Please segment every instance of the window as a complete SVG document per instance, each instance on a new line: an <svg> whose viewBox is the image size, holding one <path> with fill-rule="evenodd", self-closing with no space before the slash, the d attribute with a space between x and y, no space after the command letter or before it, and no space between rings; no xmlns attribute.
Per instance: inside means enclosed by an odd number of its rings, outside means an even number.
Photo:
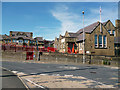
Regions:
<svg viewBox="0 0 120 90"><path fill-rule="evenodd" d="M23 40L19 40L19 43L23 43Z"/></svg>
<svg viewBox="0 0 120 90"><path fill-rule="evenodd" d="M15 38L14 40L13 38L13 42L16 42Z"/></svg>
<svg viewBox="0 0 120 90"><path fill-rule="evenodd" d="M15 36L15 34L12 34L12 36Z"/></svg>
<svg viewBox="0 0 120 90"><path fill-rule="evenodd" d="M109 34L111 34L111 30L108 30Z"/></svg>
<svg viewBox="0 0 120 90"><path fill-rule="evenodd" d="M24 43L28 43L28 40L24 40Z"/></svg>
<svg viewBox="0 0 120 90"><path fill-rule="evenodd" d="M105 34L104 37L104 47L107 47L107 39Z"/></svg>
<svg viewBox="0 0 120 90"><path fill-rule="evenodd" d="M30 43L33 43L33 41L30 41Z"/></svg>
<svg viewBox="0 0 120 90"><path fill-rule="evenodd" d="M98 47L97 39L97 35L95 35L95 47Z"/></svg>
<svg viewBox="0 0 120 90"><path fill-rule="evenodd" d="M112 34L115 36L115 30L113 30Z"/></svg>
<svg viewBox="0 0 120 90"><path fill-rule="evenodd" d="M11 43L11 40L9 40L9 43Z"/></svg>
<svg viewBox="0 0 120 90"><path fill-rule="evenodd" d="M102 45L102 35L99 35L99 46L101 49Z"/></svg>

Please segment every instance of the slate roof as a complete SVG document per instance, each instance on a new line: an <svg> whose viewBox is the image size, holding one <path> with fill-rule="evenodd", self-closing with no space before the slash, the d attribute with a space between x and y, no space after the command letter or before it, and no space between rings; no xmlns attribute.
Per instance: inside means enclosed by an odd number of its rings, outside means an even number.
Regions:
<svg viewBox="0 0 120 90"><path fill-rule="evenodd" d="M37 39L39 41L43 41L43 37L37 37L33 39Z"/></svg>
<svg viewBox="0 0 120 90"><path fill-rule="evenodd" d="M14 34L16 36L18 36L17 34L21 34L19 36L24 36L23 35L23 34L27 37L31 37L31 33L33 32L27 32L15 31L9 31L12 32L12 36Z"/></svg>
<svg viewBox="0 0 120 90"><path fill-rule="evenodd" d="M114 43L119 44L120 44L120 37L114 37Z"/></svg>
<svg viewBox="0 0 120 90"><path fill-rule="evenodd" d="M20 38L33 40L32 38L23 36L12 36L11 39L19 39Z"/></svg>
<svg viewBox="0 0 120 90"><path fill-rule="evenodd" d="M84 26L84 31L90 33L94 30L94 29L99 23L100 22L96 22L94 23L89 25L85 27ZM83 32L83 28L81 29L80 30L75 33L78 33L79 34Z"/></svg>
<svg viewBox="0 0 120 90"><path fill-rule="evenodd" d="M88 33L90 33L101 23L98 21L96 22L85 27L84 26L84 31ZM83 28L81 29L75 33L78 33L79 35L77 37L78 40L76 41L82 41L83 40L83 36L82 31L83 33ZM102 23L105 27L106 23L110 20L107 21Z"/></svg>
<svg viewBox="0 0 120 90"><path fill-rule="evenodd" d="M4 39L11 39L11 37L5 34L4 36L3 34L1 38Z"/></svg>
<svg viewBox="0 0 120 90"><path fill-rule="evenodd" d="M73 33L69 32L67 33L71 36L69 37L76 37L80 34L77 33Z"/></svg>
<svg viewBox="0 0 120 90"><path fill-rule="evenodd" d="M77 41L83 41L83 33L82 33L77 36Z"/></svg>

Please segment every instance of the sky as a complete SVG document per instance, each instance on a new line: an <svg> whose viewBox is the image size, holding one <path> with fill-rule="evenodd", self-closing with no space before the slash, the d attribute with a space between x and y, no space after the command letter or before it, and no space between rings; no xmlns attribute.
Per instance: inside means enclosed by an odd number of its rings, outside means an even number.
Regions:
<svg viewBox="0 0 120 90"><path fill-rule="evenodd" d="M9 35L9 31L16 31L33 32L33 37L43 37L44 39L51 40L55 39L55 37L59 37L60 34L64 35L66 31L71 32L76 32L80 29L83 28L83 18L82 11L84 11L85 12L84 17L84 26L91 24L100 20L100 5L101 7L102 12L101 15L101 21L104 22L110 19L115 26L115 20L118 19L118 2L3 2L2 5L2 34L6 34Z"/></svg>

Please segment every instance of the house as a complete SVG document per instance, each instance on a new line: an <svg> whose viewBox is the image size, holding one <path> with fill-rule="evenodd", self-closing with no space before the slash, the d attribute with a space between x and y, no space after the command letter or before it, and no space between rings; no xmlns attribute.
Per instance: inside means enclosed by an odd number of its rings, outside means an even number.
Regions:
<svg viewBox="0 0 120 90"><path fill-rule="evenodd" d="M59 52L63 52L64 54L65 50L65 36L62 36L60 33L59 38Z"/></svg>
<svg viewBox="0 0 120 90"><path fill-rule="evenodd" d="M54 40L50 41L52 40L44 40L44 46L45 48L50 47L54 47Z"/></svg>
<svg viewBox="0 0 120 90"><path fill-rule="evenodd" d="M36 37L35 39L34 37L35 43L36 47L38 44L38 47L44 47L44 42L43 37Z"/></svg>
<svg viewBox="0 0 120 90"><path fill-rule="evenodd" d="M10 31L10 34L8 35L2 35L2 38L3 44L7 44L20 45L24 45L29 46L34 44L34 39L31 37L33 37L33 33L31 32L24 32L14 31Z"/></svg>
<svg viewBox="0 0 120 90"><path fill-rule="evenodd" d="M60 49L59 38L55 37L54 45L54 49L55 47L59 52Z"/></svg>

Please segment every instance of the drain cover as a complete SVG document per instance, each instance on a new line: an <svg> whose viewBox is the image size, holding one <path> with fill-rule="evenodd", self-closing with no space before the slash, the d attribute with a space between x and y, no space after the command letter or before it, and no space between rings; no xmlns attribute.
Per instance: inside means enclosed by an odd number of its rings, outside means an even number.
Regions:
<svg viewBox="0 0 120 90"><path fill-rule="evenodd" d="M93 72L89 72L92 73L96 73L96 71L91 71Z"/></svg>

